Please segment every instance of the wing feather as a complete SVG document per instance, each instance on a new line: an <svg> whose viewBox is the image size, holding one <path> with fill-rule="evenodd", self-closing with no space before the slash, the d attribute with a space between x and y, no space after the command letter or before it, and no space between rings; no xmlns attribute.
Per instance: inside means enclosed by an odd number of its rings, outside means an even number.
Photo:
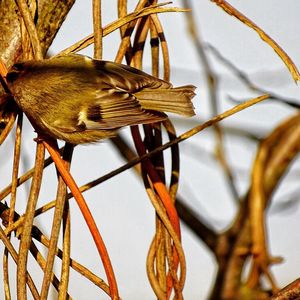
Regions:
<svg viewBox="0 0 300 300"><path fill-rule="evenodd" d="M97 99L93 105L83 107L87 114L83 114L87 118L81 120L86 126L87 130L91 129L95 130L98 129L114 129L125 126L131 125L151 123L161 121L165 119L166 115L163 113L151 111L145 111L141 106L135 96L126 92L117 91L108 95L99 90Z"/></svg>

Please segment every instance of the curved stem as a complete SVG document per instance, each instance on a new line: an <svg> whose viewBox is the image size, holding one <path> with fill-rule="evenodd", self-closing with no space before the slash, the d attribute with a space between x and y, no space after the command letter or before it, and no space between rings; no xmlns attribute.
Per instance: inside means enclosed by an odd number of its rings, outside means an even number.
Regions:
<svg viewBox="0 0 300 300"><path fill-rule="evenodd" d="M113 300L119 299L117 283L115 277L110 259L105 245L98 229L95 221L88 207L84 198L71 174L66 169L57 149L53 141L49 140L44 140L43 143L55 163L58 170L60 174L71 191L73 195L76 200L79 207L87 224L94 240L102 261L106 274L109 283L110 291L110 295Z"/></svg>

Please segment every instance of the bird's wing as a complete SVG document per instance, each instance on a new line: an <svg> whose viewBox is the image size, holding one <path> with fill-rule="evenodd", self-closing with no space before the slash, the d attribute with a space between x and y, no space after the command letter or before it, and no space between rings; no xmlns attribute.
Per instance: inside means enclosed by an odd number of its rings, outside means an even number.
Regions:
<svg viewBox="0 0 300 300"><path fill-rule="evenodd" d="M106 91L100 90L97 91L96 100L92 105L88 105L83 106L81 111L79 114L79 125L85 124L86 128L91 130L108 129L113 129L125 126L132 125L152 123L164 120L167 116L163 113L151 111L145 111L141 106L138 100L132 94L116 89Z"/></svg>
<svg viewBox="0 0 300 300"><path fill-rule="evenodd" d="M98 76L99 82L104 83L112 87L116 87L117 89L131 93L137 92L144 88L157 89L161 88L164 89L172 88L172 84L166 81L159 79L144 72L135 68L129 66L108 61L96 60L91 60L91 62L94 66Z"/></svg>
<svg viewBox="0 0 300 300"><path fill-rule="evenodd" d="M144 110L139 103L139 101L131 94L117 89L105 90L101 89L96 91L96 95L94 99L87 99L83 102L81 104L77 114L70 119L66 119L66 116L57 117L55 121L51 125L58 130L66 133L77 132L82 132L88 130L105 130L116 129L124 126L142 124L147 124L157 122L164 120L167 116L161 112Z"/></svg>

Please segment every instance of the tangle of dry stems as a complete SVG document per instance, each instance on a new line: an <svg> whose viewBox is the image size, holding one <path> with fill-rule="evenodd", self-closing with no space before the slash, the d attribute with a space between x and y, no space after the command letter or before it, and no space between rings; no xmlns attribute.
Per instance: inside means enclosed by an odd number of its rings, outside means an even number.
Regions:
<svg viewBox="0 0 300 300"><path fill-rule="evenodd" d="M34 167L19 177L19 170L21 147L22 113L15 108L6 112L5 119L6 126L0 135L0 145L11 135L14 124L17 119L11 184L0 192L0 199L10 196L9 206L0 202L0 215L6 228L0 228L0 238L5 246L3 263L5 296L7 300L13 298L9 281L9 254L17 265L17 291L18 299L27 299L27 285L34 299L46 299L51 283L58 292L58 299L71 299L68 289L70 268L78 272L96 285L112 299L120 299L117 283L109 256L94 219L85 202L82 193L128 169L141 163L141 167L136 169L143 179L145 189L156 212L156 231L150 246L147 261L147 272L151 286L158 299L182 299L186 273L185 255L181 242L180 222L176 207L180 216L214 254L218 263L218 270L215 284L209 299L240 299L246 290L258 291L265 296L265 292L260 285L261 275L267 276L272 287L273 294L278 290L269 268L271 264L279 262L279 258L273 258L269 255L266 240L264 212L270 201L271 194L299 151L299 114L295 115L278 127L260 144L253 170L252 182L249 193L242 201L238 195L231 169L224 152L223 141L223 131L217 123L235 114L270 97L267 93L238 105L218 115L217 83L216 75L212 72L201 40L196 30L196 23L192 15L188 15L189 29L202 62L205 67L207 80L214 117L202 124L198 125L177 137L173 125L169 120L160 125L143 125L143 140L138 126L132 127L132 136L137 150L132 150L120 136L111 140L125 159L129 160L127 164L78 188L69 171L73 147L67 144L59 151L55 142L46 138L40 133L36 148L36 161ZM178 179L180 175L178 144L188 139L210 126L214 126L217 140L217 157L223 168L236 203L239 207L233 224L226 232L217 233L180 201L176 203L178 186ZM125 58L128 64L141 68L146 40L150 36L152 66L152 74L159 77L160 53L163 61L163 79L170 80L170 66L167 39L157 14L168 12L187 12L191 5L190 1L183 1L185 8L161 7L168 3L159 3L155 0L140 0L132 13L127 13L127 0L118 0L118 20L106 26L102 26L101 0L92 0L94 33L59 53L65 54L79 51L94 43L94 57L101 60L103 51L103 37L116 30L120 30L121 42L114 61L121 62ZM47 21L47 4L43 4L41 13L36 21L36 9L34 5L28 6L25 0L17 0L17 7L6 2L0 5L7 5L10 15L24 23L25 29L20 32L16 28L17 46L5 59L1 59L0 69L4 90L5 86L6 65L9 66L22 55L26 58L43 59L51 42L74 1L65 1L55 15L51 29L42 23ZM71 214L67 201L73 197L76 199L97 246L105 270L108 283L71 258L70 247ZM225 1L213 1L225 11L256 31L277 53L289 69L294 79L299 81L299 73L292 61L280 46L261 29L250 20ZM36 209L44 169L54 161L58 173L57 198ZM32 178L30 192L25 213L21 215L15 211L17 188ZM54 214L50 239L45 236L40 229L33 225L34 218L53 208ZM41 290L39 291L27 269L27 261L30 252L44 273ZM162 152L171 147L171 179L166 181L167 174ZM253 257L249 279L244 283L241 275L248 257ZM60 279L53 272L53 264L56 257L61 258L62 266ZM298 283L292 285L271 299L283 299L282 295L298 290ZM47 248L47 259L42 256L34 242L34 238ZM10 241L14 230L21 242L17 251ZM63 250L57 248L59 233L63 227ZM162 134L163 129L167 132L169 142L163 143ZM7 108L7 101L3 101L0 106L4 113ZM44 159L45 147L52 158ZM72 192L67 194L67 186Z"/></svg>

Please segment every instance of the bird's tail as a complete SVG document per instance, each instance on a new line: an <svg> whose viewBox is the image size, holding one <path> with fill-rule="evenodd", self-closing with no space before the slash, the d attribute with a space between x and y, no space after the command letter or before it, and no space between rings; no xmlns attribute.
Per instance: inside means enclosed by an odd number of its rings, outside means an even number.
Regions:
<svg viewBox="0 0 300 300"><path fill-rule="evenodd" d="M183 86L174 88L165 88L153 89L147 88L135 93L136 98L138 99L142 107L147 110L152 110L175 113L186 116L191 116L195 115L194 108L191 100L195 95L194 91L196 87L192 85Z"/></svg>

